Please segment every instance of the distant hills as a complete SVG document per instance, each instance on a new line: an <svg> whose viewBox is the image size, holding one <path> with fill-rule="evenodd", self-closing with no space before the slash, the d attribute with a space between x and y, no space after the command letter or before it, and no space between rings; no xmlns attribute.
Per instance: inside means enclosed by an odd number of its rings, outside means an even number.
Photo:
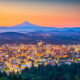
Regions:
<svg viewBox="0 0 80 80"><path fill-rule="evenodd" d="M10 43L14 43L18 44L23 43L29 44L29 43L33 44L37 44L37 42L42 41L46 43L55 44L80 44L80 27L67 28L63 28L49 27L44 27L32 24L28 22L24 22L24 23L14 26L10 27L0 27L0 44Z"/></svg>
<svg viewBox="0 0 80 80"><path fill-rule="evenodd" d="M36 44L40 41L42 41L46 43L47 45L47 43L50 44L80 44L80 33L74 33L68 32L70 33L64 32L50 32L52 33L47 32L38 31L34 32L30 32L25 34L16 32L6 32L0 33L0 44L13 44L11 43L15 44L13 43L20 44L20 43L27 44Z"/></svg>
<svg viewBox="0 0 80 80"><path fill-rule="evenodd" d="M68 28L62 28L50 27L46 27L40 26L33 24L30 23L26 21L27 22L25 22L21 24L10 27L0 27L0 33L3 32L17 32L24 33L37 31L41 31L54 32L80 32L80 27Z"/></svg>
<svg viewBox="0 0 80 80"><path fill-rule="evenodd" d="M7 40L12 39L19 39L26 38L26 35L21 33L13 32L3 32L5 33L0 33L0 39L9 39Z"/></svg>

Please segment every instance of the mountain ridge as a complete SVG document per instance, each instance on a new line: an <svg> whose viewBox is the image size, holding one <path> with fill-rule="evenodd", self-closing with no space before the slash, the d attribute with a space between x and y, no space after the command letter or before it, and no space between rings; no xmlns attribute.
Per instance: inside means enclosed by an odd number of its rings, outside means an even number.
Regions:
<svg viewBox="0 0 80 80"><path fill-rule="evenodd" d="M44 26L46 27L37 25L33 24L29 23L31 22L26 21L21 24L16 25L11 27L5 27L7 26L1 27L0 28L0 33L3 32L31 32L39 30L46 31L52 31L50 30L57 31L63 31L68 30L71 31L69 30L74 31L80 31L80 27L75 27L67 28L69 27L62 28L52 27L48 27Z"/></svg>

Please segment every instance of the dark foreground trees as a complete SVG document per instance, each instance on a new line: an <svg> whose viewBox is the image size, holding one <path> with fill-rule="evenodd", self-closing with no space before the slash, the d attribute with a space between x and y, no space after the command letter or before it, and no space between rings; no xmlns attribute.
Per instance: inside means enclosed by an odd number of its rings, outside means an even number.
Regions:
<svg viewBox="0 0 80 80"><path fill-rule="evenodd" d="M0 80L80 80L80 65L78 62L77 64L71 63L73 64L69 65L64 64L60 66L57 65L53 66L49 65L43 66L45 65L39 65L39 67L37 67L37 68L33 66L33 67L29 69L30 68L25 68L24 71L23 69L20 75L18 72L16 74L13 72L8 75L4 72L2 74L0 71Z"/></svg>

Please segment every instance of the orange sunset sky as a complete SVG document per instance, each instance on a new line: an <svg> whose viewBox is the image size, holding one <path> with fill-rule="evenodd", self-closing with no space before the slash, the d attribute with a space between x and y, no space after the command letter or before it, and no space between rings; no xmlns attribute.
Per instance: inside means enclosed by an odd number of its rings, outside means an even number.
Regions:
<svg viewBox="0 0 80 80"><path fill-rule="evenodd" d="M20 24L26 21L29 21L30 23L42 26L53 27L80 27L80 1L78 0L64 0L66 1L62 0L0 0L0 26L3 27L1 26L6 26L10 27L15 25Z"/></svg>

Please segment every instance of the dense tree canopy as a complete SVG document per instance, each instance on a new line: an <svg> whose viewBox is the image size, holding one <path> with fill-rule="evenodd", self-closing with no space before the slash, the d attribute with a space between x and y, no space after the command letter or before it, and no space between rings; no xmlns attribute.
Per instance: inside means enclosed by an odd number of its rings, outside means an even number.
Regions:
<svg viewBox="0 0 80 80"><path fill-rule="evenodd" d="M17 73L13 72L8 75L4 72L2 72L4 73L0 72L0 80L80 80L80 64L78 63L74 64L76 63L73 63L70 65L63 64L59 66L60 65L57 65L53 66L49 65L43 66L45 65L39 65L38 67L34 67L34 66L30 68L25 68L23 71L22 69L21 75L18 71Z"/></svg>

